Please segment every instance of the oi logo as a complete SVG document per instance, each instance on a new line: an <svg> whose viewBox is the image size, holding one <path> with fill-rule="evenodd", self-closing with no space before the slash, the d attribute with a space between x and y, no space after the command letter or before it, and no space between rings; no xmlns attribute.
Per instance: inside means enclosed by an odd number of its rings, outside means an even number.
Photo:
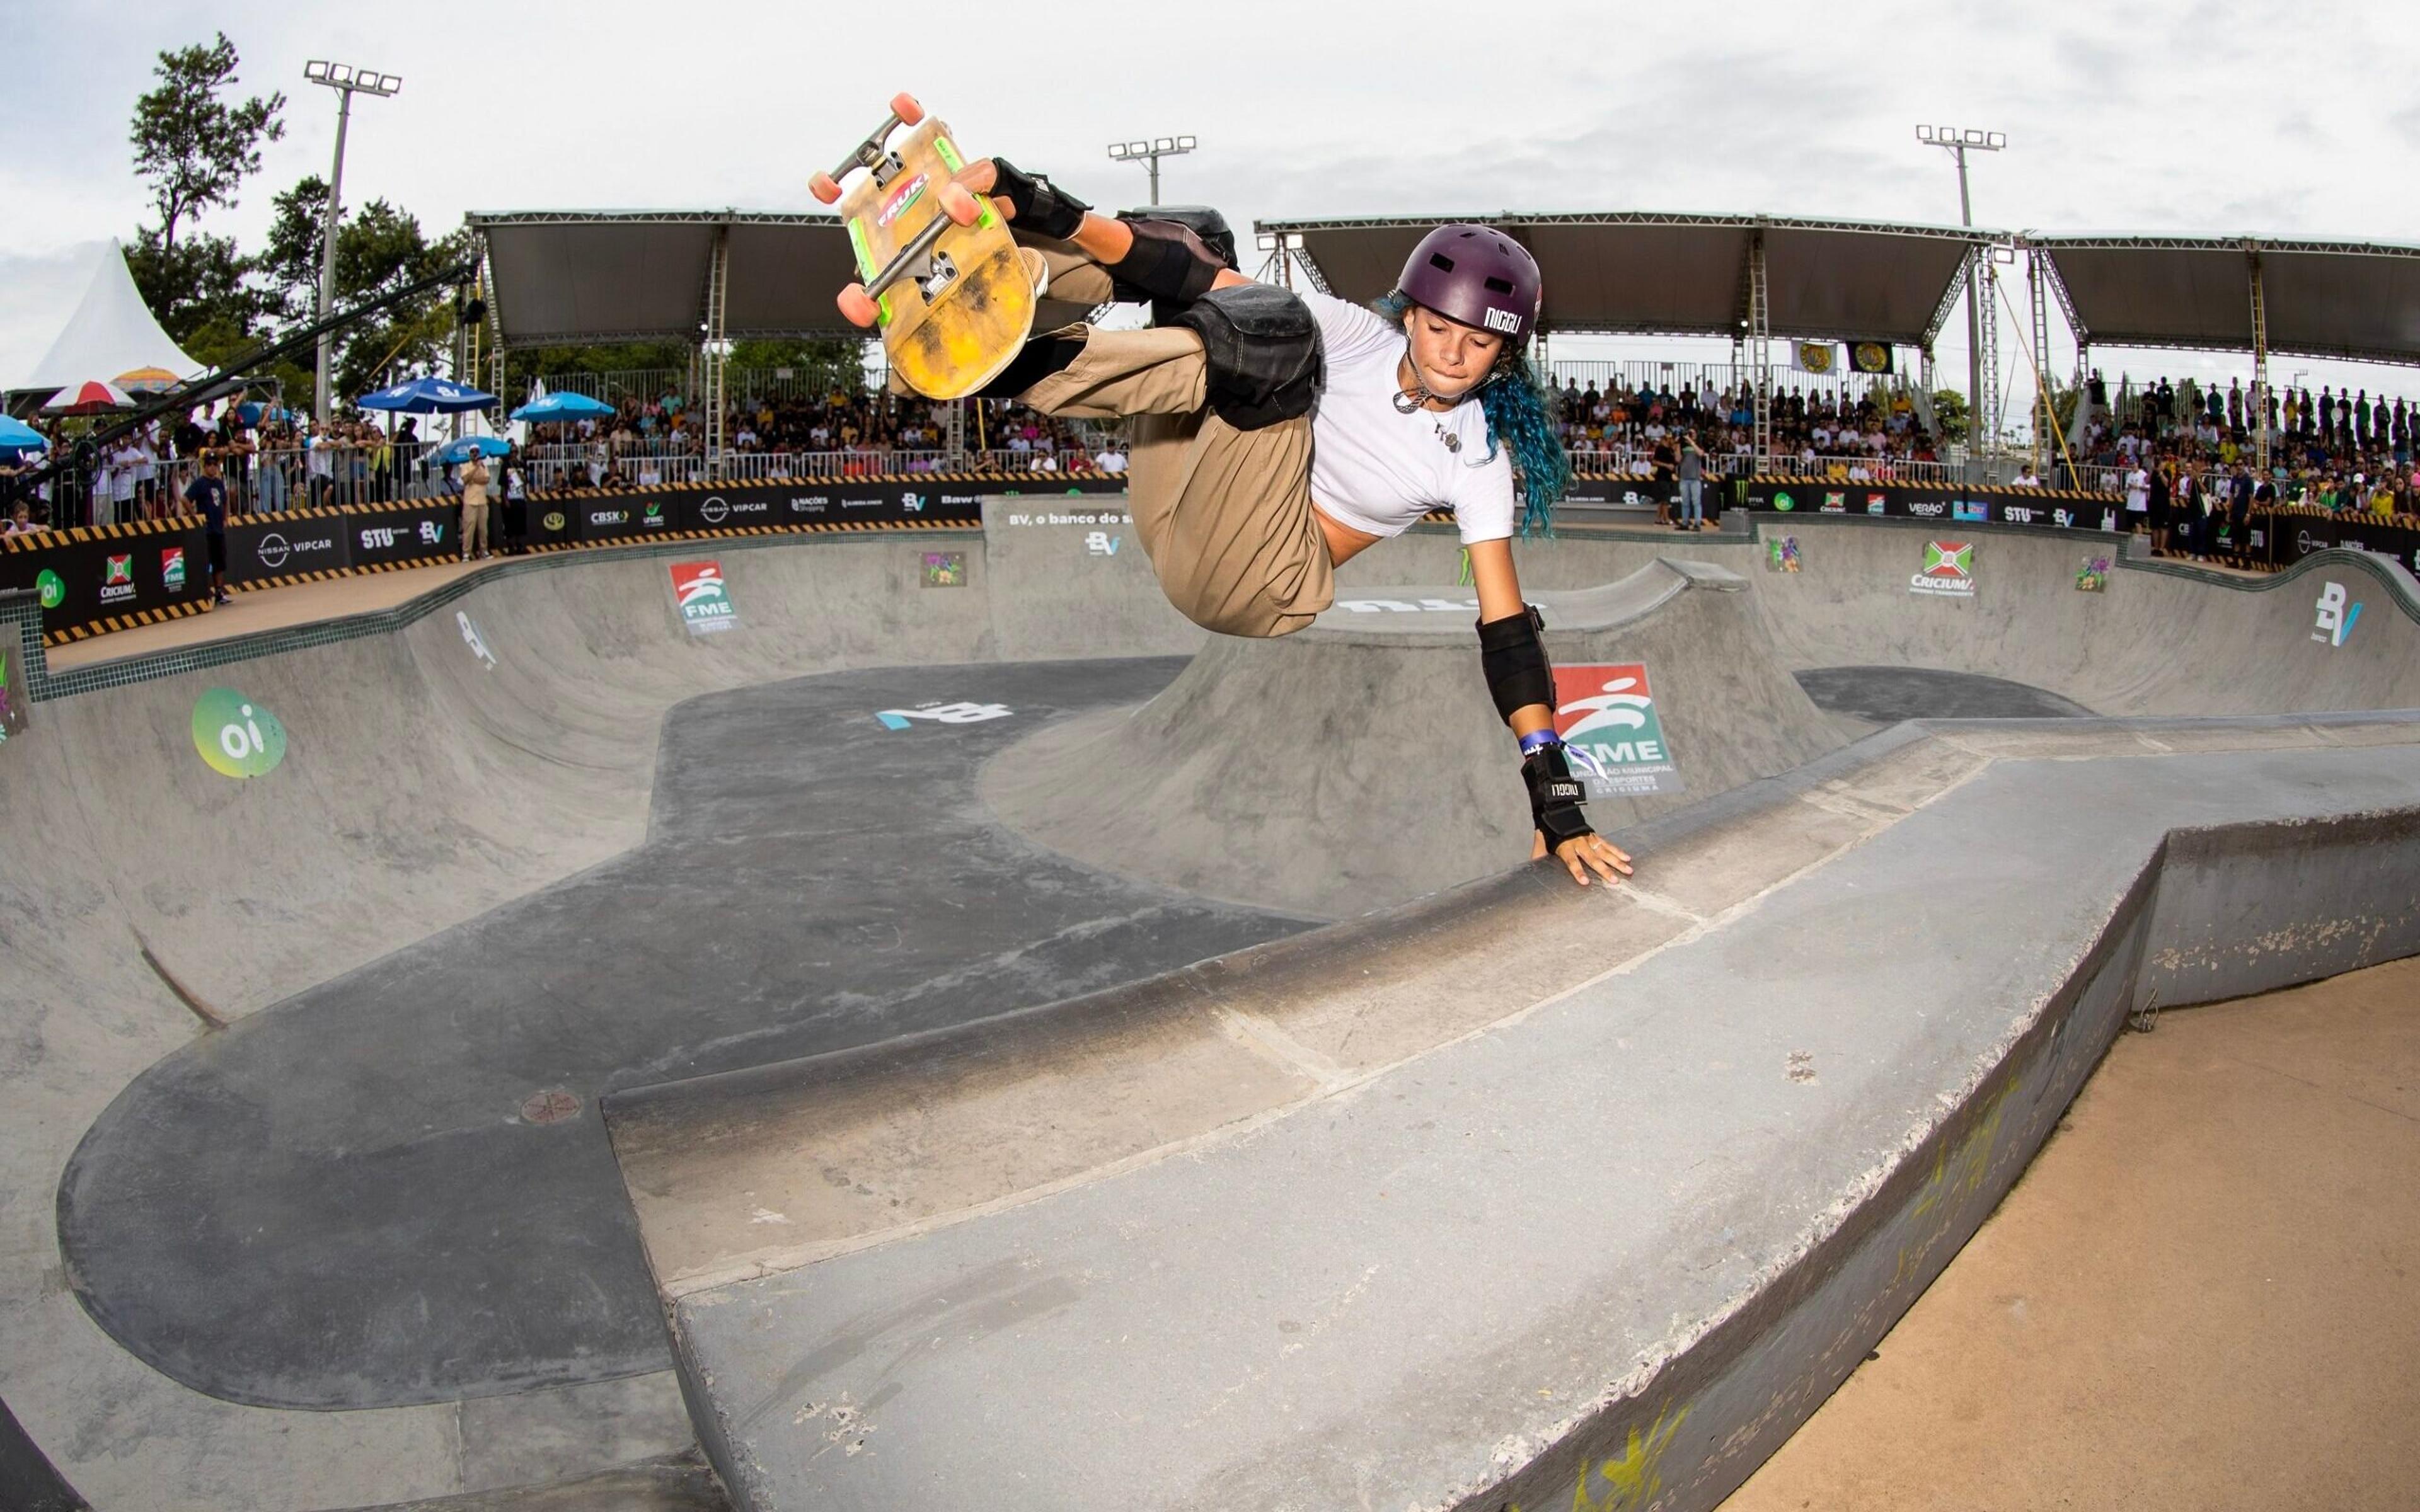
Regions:
<svg viewBox="0 0 2420 1512"><path fill-rule="evenodd" d="M193 717L193 735L197 752L211 768L229 778L243 779L267 775L282 762L287 748L287 731L276 717L232 688L210 688L197 701Z"/></svg>
<svg viewBox="0 0 2420 1512"><path fill-rule="evenodd" d="M63 581L54 570L44 568L38 574L36 581L39 602L44 609L55 609L63 602L65 594Z"/></svg>

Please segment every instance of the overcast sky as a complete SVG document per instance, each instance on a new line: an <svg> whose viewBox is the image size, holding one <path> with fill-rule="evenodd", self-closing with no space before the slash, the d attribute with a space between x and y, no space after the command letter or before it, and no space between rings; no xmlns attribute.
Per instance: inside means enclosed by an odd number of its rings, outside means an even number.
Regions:
<svg viewBox="0 0 2420 1512"><path fill-rule="evenodd" d="M1998 227L2310 234L2420 242L2406 171L2420 136L2420 7L2406 1L2140 0L2106 7L1895 2L1626 6L1368 4L1195 7L1139 3L995 8L901 7L897 36L927 46L852 74L844 59L867 7L831 4L342 5L321 0L248 7L174 0L4 0L0 34L12 81L1 97L0 382L35 363L73 307L99 238L130 239L148 202L132 170L126 123L160 51L227 33L242 55L242 93L284 89L287 130L238 205L204 224L256 248L275 192L330 164L336 99L302 79L306 59L328 56L402 75L399 96L357 103L345 168L347 202L383 195L440 232L471 208L815 208L804 184L874 124L892 89L912 89L971 147L1051 174L1105 207L1142 202L1143 170L1106 160L1109 140L1190 131L1201 150L1164 164L1164 197L1219 205L1241 228L1254 218L1613 208L1784 213L1955 224L1953 166L1912 135L1918 120L2004 131L2010 148L1975 164L1975 219ZM2108 355L2136 372L2242 371L2245 359ZM2420 376L2281 362L2280 378L2300 369L2420 393ZM1635 341L1610 355L1720 356L1719 349ZM1962 321L1939 346L1945 383L1965 366Z"/></svg>

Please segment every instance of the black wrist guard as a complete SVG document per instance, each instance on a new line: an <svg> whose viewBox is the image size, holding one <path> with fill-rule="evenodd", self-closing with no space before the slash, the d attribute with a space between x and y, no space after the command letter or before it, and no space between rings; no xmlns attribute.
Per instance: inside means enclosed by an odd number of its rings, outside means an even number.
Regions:
<svg viewBox="0 0 2420 1512"><path fill-rule="evenodd" d="M1132 301L1168 301L1182 308L1202 298L1226 265L1191 229L1173 221L1122 215L1134 239L1129 255L1109 267L1118 299Z"/></svg>
<svg viewBox="0 0 2420 1512"><path fill-rule="evenodd" d="M1523 776L1528 792L1534 826L1544 836L1550 853L1570 841L1595 833L1583 817L1581 806L1585 792L1583 784L1571 774L1563 748L1558 743L1540 747L1523 760Z"/></svg>
<svg viewBox="0 0 2420 1512"><path fill-rule="evenodd" d="M1535 703L1557 708L1552 670L1540 639L1544 617L1534 606L1526 606L1523 614L1478 624L1483 671L1500 717L1508 720L1516 710Z"/></svg>
<svg viewBox="0 0 2420 1512"><path fill-rule="evenodd" d="M992 159L997 179L992 193L1010 201L1015 227L1039 237L1063 239L1074 235L1092 206L1055 185L1047 176L1028 175L1001 157Z"/></svg>

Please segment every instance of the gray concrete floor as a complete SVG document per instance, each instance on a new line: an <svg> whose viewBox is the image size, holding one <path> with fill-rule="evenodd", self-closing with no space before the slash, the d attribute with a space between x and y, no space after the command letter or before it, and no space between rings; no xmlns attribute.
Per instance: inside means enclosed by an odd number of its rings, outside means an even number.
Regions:
<svg viewBox="0 0 2420 1512"><path fill-rule="evenodd" d="M2406 960L2287 992L2161 1015L2152 1033L2123 1036L2018 1187L1865 1365L1725 1506L1726 1512L2121 1507L2153 1512L2220 1507L2409 1508L2420 1501L2420 1439L2409 1427L2420 1399L2420 960Z"/></svg>

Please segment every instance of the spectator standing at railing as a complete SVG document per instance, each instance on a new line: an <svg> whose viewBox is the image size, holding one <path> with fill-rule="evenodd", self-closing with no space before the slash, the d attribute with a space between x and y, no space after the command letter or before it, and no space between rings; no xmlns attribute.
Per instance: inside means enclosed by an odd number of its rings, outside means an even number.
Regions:
<svg viewBox="0 0 2420 1512"><path fill-rule="evenodd" d="M209 595L212 606L225 605L229 600L225 584L226 556L225 532L228 501L226 486L221 472L221 458L217 449L205 449L201 458L201 471L187 487L184 497L201 517L204 524Z"/></svg>
<svg viewBox="0 0 2420 1512"><path fill-rule="evenodd" d="M1705 527L1703 505L1705 457L1694 432L1683 432L1680 441L1677 470L1682 506L1682 518L1676 528L1683 531L1702 531Z"/></svg>
<svg viewBox="0 0 2420 1512"><path fill-rule="evenodd" d="M465 563L489 558L490 545L489 490L491 475L483 455L473 450L458 471L461 485L461 560Z"/></svg>
<svg viewBox="0 0 2420 1512"><path fill-rule="evenodd" d="M331 505L334 485L333 440L324 423L313 422L305 441L305 473L307 481L306 507L322 508Z"/></svg>
<svg viewBox="0 0 2420 1512"><path fill-rule="evenodd" d="M22 498L15 498L8 504L8 517L4 527L0 527L0 535L32 534L45 528L33 520L31 501ZM14 469L0 469L13 477Z"/></svg>
<svg viewBox="0 0 2420 1512"><path fill-rule="evenodd" d="M1094 466L1096 471L1108 474L1124 474L1127 467L1127 456L1116 441L1111 440L1094 457Z"/></svg>
<svg viewBox="0 0 2420 1512"><path fill-rule="evenodd" d="M2228 480L2226 527L2230 553L2240 559L2248 556L2249 518L2256 492L2254 477L2248 463L2238 463Z"/></svg>

